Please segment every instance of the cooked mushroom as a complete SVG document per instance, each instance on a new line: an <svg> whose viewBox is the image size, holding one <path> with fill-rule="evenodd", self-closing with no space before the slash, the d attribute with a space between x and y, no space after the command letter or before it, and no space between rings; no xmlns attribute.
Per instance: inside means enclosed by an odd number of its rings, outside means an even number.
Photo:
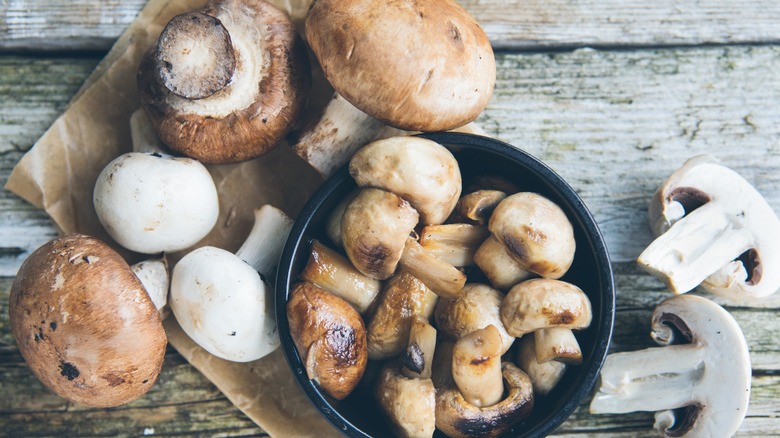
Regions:
<svg viewBox="0 0 780 438"><path fill-rule="evenodd" d="M326 224L326 234L332 243L339 248L343 248L342 235L342 221L345 210L349 204L358 192L358 190L355 190L347 196L343 198L335 208L331 211Z"/></svg>
<svg viewBox="0 0 780 438"><path fill-rule="evenodd" d="M479 247L489 237L489 232L486 227L460 223L455 224L429 225L423 228L420 234L420 244L427 253L456 267L470 266L474 264L474 255Z"/></svg>
<svg viewBox="0 0 780 438"><path fill-rule="evenodd" d="M546 278L560 278L565 274L573 261L575 250L575 243L572 225L561 208L549 199L535 193L523 192L511 195L499 203L490 218L488 227L495 238L505 246L509 255L525 269Z"/></svg>
<svg viewBox="0 0 780 438"><path fill-rule="evenodd" d="M409 340L406 349L401 356L402 368L402 374L408 378L414 378L431 379L433 359L436 347L436 338L437 332L435 328L429 324L428 319L417 314L412 320L409 335Z"/></svg>
<svg viewBox="0 0 780 438"><path fill-rule="evenodd" d="M359 187L374 187L393 192L410 203L420 213L420 221L425 225L443 223L454 209L461 192L461 176L459 166L454 156L443 146L433 141L417 137L391 137L373 142L361 148L350 160L349 171Z"/></svg>
<svg viewBox="0 0 780 438"><path fill-rule="evenodd" d="M9 306L11 329L20 352L30 368L42 383L58 395L72 402L87 406L110 407L127 403L146 393L154 383L161 369L167 342L166 336L155 306L141 282L120 255L99 240L83 235L73 234L50 241L32 253L21 266L11 288Z"/></svg>
<svg viewBox="0 0 780 438"><path fill-rule="evenodd" d="M155 149L158 141L146 127L148 120L138 111L131 119L131 130L135 147L154 151L145 153L133 152L123 154L110 162L99 174L93 192L93 204L99 220L111 237L123 247L138 252L148 254L177 251L190 247L206 236L216 223L219 211L217 190L207 169L197 161L187 158L176 158Z"/></svg>
<svg viewBox="0 0 780 438"><path fill-rule="evenodd" d="M451 129L473 121L487 105L495 84L495 61L490 43L477 22L456 2L449 0L387 2L383 0L368 0L356 3L337 0L317 0L312 3L305 20L306 37L328 80L340 95L362 111L389 125L406 130L421 131L435 131Z"/></svg>
<svg viewBox="0 0 780 438"><path fill-rule="evenodd" d="M484 328L476 330L458 339L453 347L452 372L454 381L466 402L477 407L484 407L491 406L500 401L503 393L503 386L501 376L501 370L502 338L497 328L491 324Z"/></svg>
<svg viewBox="0 0 780 438"><path fill-rule="evenodd" d="M236 362L247 362L261 358L274 351L279 345L274 312L272 287L265 282L263 278L271 278L293 221L285 214L272 206L267 205L255 211L255 223L246 240L235 254L222 249L210 246L201 247L187 254L175 265L171 280L171 308L180 326L189 337L208 352L223 359Z"/></svg>
<svg viewBox="0 0 780 438"><path fill-rule="evenodd" d="M423 249L417 241L413 237L408 237L402 254L399 263L401 267L422 281L432 291L441 297L448 299L457 299L461 294L467 278L462 272L443 260L437 258Z"/></svg>
<svg viewBox="0 0 780 438"><path fill-rule="evenodd" d="M583 358L580 346L572 330L568 328L560 327L552 327L534 331L535 347L538 363L544 363L553 360L573 365L578 365L582 364Z"/></svg>
<svg viewBox="0 0 780 438"><path fill-rule="evenodd" d="M413 318L418 315L428 319L432 313L438 297L418 279L405 271L401 271L390 278L377 300L376 310L367 322L368 357L373 360L387 359L399 355L406 347Z"/></svg>
<svg viewBox="0 0 780 438"><path fill-rule="evenodd" d="M347 206L342 219L342 240L346 254L354 266L363 274L375 279L382 280L389 278L395 271L402 254L407 239L417 223L419 217L417 212L409 203L392 193L379 189L367 188L361 190Z"/></svg>
<svg viewBox="0 0 780 438"><path fill-rule="evenodd" d="M504 296L498 291L484 284L470 283L463 288L462 295L456 300L439 299L434 314L438 329L445 334L457 338L464 336L476 330L481 329L489 325L495 326L501 335L502 341L501 355L509 350L515 338L507 332L501 320L500 307Z"/></svg>
<svg viewBox="0 0 780 438"><path fill-rule="evenodd" d="M474 255L474 262L487 277L491 284L498 289L504 291L508 290L513 286L535 275L527 270L511 256L507 248L493 236L489 236L479 247Z"/></svg>
<svg viewBox="0 0 780 438"><path fill-rule="evenodd" d="M396 363L390 362L383 367L376 387L375 394L380 407L390 421L394 434L401 437L432 437L435 427L436 392L430 379L408 378L401 373L400 366Z"/></svg>
<svg viewBox="0 0 780 438"><path fill-rule="evenodd" d="M545 362L541 362L536 359L538 355L535 346L535 335L537 332L525 335L520 339L515 358L516 363L529 377L531 381L535 395L544 396L550 393L562 378L567 367L565 363L553 360Z"/></svg>
<svg viewBox="0 0 780 438"><path fill-rule="evenodd" d="M285 14L264 0L213 0L201 9L176 16L165 27L155 47L142 58L138 73L139 97L161 139L179 153L209 163L227 163L247 160L266 153L286 135L298 117L304 105L310 82L308 60L303 43Z"/></svg>
<svg viewBox="0 0 780 438"><path fill-rule="evenodd" d="M733 436L746 415L751 391L751 368L748 347L739 325L725 309L703 297L684 295L667 299L657 306L652 314L651 337L662 347L630 352L614 353L607 357L601 372L601 386L590 405L591 413L623 413L635 411L657 411L655 427L665 436Z"/></svg>
<svg viewBox="0 0 780 438"><path fill-rule="evenodd" d="M163 255L161 258L145 260L130 266L132 270L142 283L158 311L162 321L169 315L170 310L167 304L170 281L167 258Z"/></svg>
<svg viewBox="0 0 780 438"><path fill-rule="evenodd" d="M479 225L483 225L487 223L492 212L501 201L507 197L507 193L497 190L479 190L467 194L461 197L456 206L456 212L465 219Z"/></svg>
<svg viewBox="0 0 780 438"><path fill-rule="evenodd" d="M305 364L308 377L317 382L327 394L338 400L343 399L355 389L365 371L367 363L367 347L365 326L357 311L345 301L309 283L299 283L292 289L287 304L287 316L290 328L290 333L300 357Z"/></svg>
<svg viewBox="0 0 780 438"><path fill-rule="evenodd" d="M546 279L531 279L523 282L513 287L502 301L500 311L501 320L511 336L519 337L536 330L556 327L560 327L578 330L586 328L590 325L592 318L591 304L587 295L578 287L572 284L558 280Z"/></svg>
<svg viewBox="0 0 780 438"><path fill-rule="evenodd" d="M480 437L494 437L503 433L516 423L523 420L531 413L534 403L534 397L532 384L528 376L521 370L509 362L503 362L502 367L502 377L504 382L506 395L502 400L491 406L482 408L469 404L463 397L457 388L450 387L437 391L436 404L436 427L450 437L457 438Z"/></svg>
<svg viewBox="0 0 780 438"><path fill-rule="evenodd" d="M637 258L639 265L666 283L667 287L675 293L684 293L700 285L714 293L736 296L761 297L774 293L780 288L780 270L771 268L780 264L780 220L771 207L755 188L736 172L719 164L710 156L703 155L690 159L658 188L650 205L649 214L652 229L658 238Z"/></svg>
<svg viewBox="0 0 780 438"><path fill-rule="evenodd" d="M344 256L314 240L311 246L311 255L306 265L300 275L302 280L310 282L345 300L355 307L361 313L366 312L375 299L381 288L380 282L364 275L357 270Z"/></svg>

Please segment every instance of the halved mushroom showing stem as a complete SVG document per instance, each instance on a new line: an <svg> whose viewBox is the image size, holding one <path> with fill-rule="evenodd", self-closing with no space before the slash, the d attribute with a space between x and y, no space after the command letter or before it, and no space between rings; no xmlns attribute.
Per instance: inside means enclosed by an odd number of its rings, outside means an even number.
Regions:
<svg viewBox="0 0 780 438"><path fill-rule="evenodd" d="M367 353L366 331L363 321L357 311L345 301L314 285L304 282L293 286L287 305L287 316L290 327L290 333L300 357L305 364L308 377L318 383L326 393L338 400L343 399L355 389L364 374L368 360Z"/></svg>
<svg viewBox="0 0 780 438"><path fill-rule="evenodd" d="M544 363L553 360L573 365L578 365L582 364L583 358L580 346L572 330L564 327L552 327L534 331L535 347L538 363Z"/></svg>
<svg viewBox="0 0 780 438"><path fill-rule="evenodd" d="M436 427L450 437L456 438L479 437L495 437L505 432L513 425L530 415L534 404L534 397L532 384L527 374L509 362L503 362L501 369L505 394L504 398L494 405L480 408L467 402L457 388L451 387L437 391L436 402Z"/></svg>
<svg viewBox="0 0 780 438"><path fill-rule="evenodd" d="M410 204L393 193L375 188L363 188L346 207L342 220L342 240L346 254L354 266L363 274L373 279L384 280L391 276L395 270L403 252L408 237L418 222L419 214Z"/></svg>
<svg viewBox="0 0 780 438"><path fill-rule="evenodd" d="M684 293L700 285L714 293L740 296L761 297L774 293L780 288L780 270L768 268L780 264L780 221L771 207L755 188L736 172L719 164L710 156L702 155L690 159L658 188L650 205L649 216L651 227L658 238L637 258L639 265L666 283L667 287L675 293Z"/></svg>
<svg viewBox="0 0 780 438"><path fill-rule="evenodd" d="M360 187L374 187L393 192L410 203L420 213L420 221L425 225L443 223L454 209L461 192L461 176L459 166L454 156L443 146L433 141L417 137L391 137L373 142L361 148L351 159L349 167L350 174Z"/></svg>
<svg viewBox="0 0 780 438"><path fill-rule="evenodd" d="M691 295L671 297L659 304L652 313L651 336L662 347L630 352L616 353L608 355L601 372L601 386L590 405L591 413L623 413L635 411L656 411L656 428L665 436L732 436L738 429L746 414L751 390L751 371L749 351L743 334L734 318L722 307L704 298Z"/></svg>
<svg viewBox="0 0 780 438"><path fill-rule="evenodd" d="M544 362L540 362L537 358L538 356L535 345L535 337L537 332L525 335L520 339L518 348L515 357L515 362L529 377L533 386L535 395L544 396L550 393L559 382L563 376L567 367L565 363L553 360Z"/></svg>
<svg viewBox="0 0 780 438"><path fill-rule="evenodd" d="M480 245L474 255L474 262L487 277L491 284L498 289L504 291L508 290L513 286L535 275L526 269L517 261L511 256L508 250L504 245L491 235Z"/></svg>
<svg viewBox="0 0 780 438"><path fill-rule="evenodd" d="M390 362L383 367L376 386L375 393L378 403L382 410L390 421L394 434L401 437L416 437L423 438L432 436L436 426L435 414L436 406L436 392L431 379L410 378L403 375L399 364L395 362Z"/></svg>
<svg viewBox="0 0 780 438"><path fill-rule="evenodd" d="M235 254L219 248L208 246L201 247L187 254L174 267L171 283L171 309L185 333L194 341L211 354L230 361L245 362L261 358L275 350L279 345L274 312L272 287L263 280L272 277L287 236L292 226L292 221L286 214L271 206L267 205L255 211L255 223L246 240Z"/></svg>
<svg viewBox="0 0 780 438"><path fill-rule="evenodd" d="M377 296L381 288L380 282L361 274L344 256L315 240L311 244L311 253L308 261L301 274L301 279L312 283L345 300L355 307L361 314L366 312Z"/></svg>
<svg viewBox="0 0 780 438"><path fill-rule="evenodd" d="M385 359L397 356L402 353L407 344L413 319L417 314L427 319L433 312L437 297L429 288L413 275L401 270L388 280L383 291L378 297L374 312L367 322L367 337L369 358L373 360Z"/></svg>
<svg viewBox="0 0 780 438"><path fill-rule="evenodd" d="M461 294L467 278L462 272L450 264L429 253L412 237L408 237L402 254L399 263L402 268L422 281L432 291L444 299L457 299Z"/></svg>
<svg viewBox="0 0 780 438"><path fill-rule="evenodd" d="M291 128L302 110L310 83L308 60L303 43L286 15L264 0L213 0L201 9L176 16L167 24L154 48L143 57L138 72L139 97L161 139L179 153L209 163L226 163L242 161L264 154L280 141Z"/></svg>
<svg viewBox="0 0 780 438"><path fill-rule="evenodd" d="M435 257L457 267L466 267L474 264L474 255L480 246L490 234L486 227L460 223L453 224L429 225L422 229L419 242L423 249Z"/></svg>
<svg viewBox="0 0 780 438"><path fill-rule="evenodd" d="M492 324L498 331L502 339L501 355L509 350L515 338L507 332L501 320L500 309L504 295L487 285L475 283L469 283L463 289L462 294L457 300L439 299L434 314L438 329L443 333L457 339Z"/></svg>
<svg viewBox="0 0 780 438"><path fill-rule="evenodd" d="M173 157L158 149L159 141L148 127L148 120L139 109L131 118L131 130L134 147L148 152L132 152L121 155L109 163L98 176L93 191L93 204L99 220L110 236L122 246L133 251L148 254L177 251L190 247L206 236L216 223L219 211L217 191L211 176L205 167L194 159Z"/></svg>
<svg viewBox="0 0 780 438"><path fill-rule="evenodd" d="M531 279L514 286L504 298L502 302L500 311L501 319L509 335L519 337L537 330L555 327L559 327L577 330L586 328L590 325L592 318L591 304L587 295L578 287L572 284L558 280L546 279Z"/></svg>
<svg viewBox="0 0 780 438"><path fill-rule="evenodd" d="M403 365L402 370L403 375L409 378L414 378L431 379L433 359L436 347L436 340L437 332L435 328L429 324L428 319L417 315L412 320L407 347L401 356L401 361Z"/></svg>

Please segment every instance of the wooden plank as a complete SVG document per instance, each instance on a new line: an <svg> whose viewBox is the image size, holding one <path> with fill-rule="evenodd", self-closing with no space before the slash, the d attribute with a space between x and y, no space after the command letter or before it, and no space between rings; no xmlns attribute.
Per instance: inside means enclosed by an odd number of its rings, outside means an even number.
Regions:
<svg viewBox="0 0 780 438"><path fill-rule="evenodd" d="M694 2L682 2L675 0L661 0L650 2L642 0L532 0L459 0L482 24L497 49L520 48L649 45L678 45L771 42L780 41L780 3L772 0L758 0L750 2L737 2L730 0L705 0ZM0 3L0 50L106 50L143 7L145 0L110 0L99 2L88 0L56 0L43 2L32 0L7 0Z"/></svg>

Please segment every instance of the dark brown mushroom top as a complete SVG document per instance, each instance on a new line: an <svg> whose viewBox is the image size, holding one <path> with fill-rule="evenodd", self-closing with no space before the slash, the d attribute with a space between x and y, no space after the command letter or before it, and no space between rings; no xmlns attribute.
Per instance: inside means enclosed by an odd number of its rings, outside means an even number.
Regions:
<svg viewBox="0 0 780 438"><path fill-rule="evenodd" d="M119 254L99 240L83 235L70 235L50 241L32 253L21 267L12 286L9 306L12 330L21 353L28 365L43 384L60 396L78 404L99 407L117 406L138 398L150 389L160 372L167 341L157 309L140 281Z"/></svg>
<svg viewBox="0 0 780 438"><path fill-rule="evenodd" d="M163 31L156 47L143 56L138 73L138 86L140 99L161 139L175 151L207 163L227 163L243 161L266 153L289 132L301 112L309 89L310 75L308 61L303 43L286 15L264 0L213 0L202 9L174 17Z"/></svg>
<svg viewBox="0 0 780 438"><path fill-rule="evenodd" d="M495 65L494 54L485 33L473 17L453 0L400 1L372 0L315 0L306 17L306 37L328 80L345 99L364 112L394 127L408 130L431 131L452 129L474 120L485 107L492 94L495 81Z"/></svg>

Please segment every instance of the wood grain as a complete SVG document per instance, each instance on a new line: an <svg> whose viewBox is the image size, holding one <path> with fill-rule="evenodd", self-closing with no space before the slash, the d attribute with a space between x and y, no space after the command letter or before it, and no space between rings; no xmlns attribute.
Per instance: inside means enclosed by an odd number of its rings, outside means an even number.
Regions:
<svg viewBox="0 0 780 438"><path fill-rule="evenodd" d="M703 0L692 2L673 0L459 0L483 26L497 49L518 48L527 49L560 47L693 45L700 44L738 44L780 41L780 3L772 0L757 0L750 2L727 0ZM0 50L106 50L143 7L146 0L106 0L99 2L88 0L53 0L44 2L32 0L6 0L0 3Z"/></svg>

